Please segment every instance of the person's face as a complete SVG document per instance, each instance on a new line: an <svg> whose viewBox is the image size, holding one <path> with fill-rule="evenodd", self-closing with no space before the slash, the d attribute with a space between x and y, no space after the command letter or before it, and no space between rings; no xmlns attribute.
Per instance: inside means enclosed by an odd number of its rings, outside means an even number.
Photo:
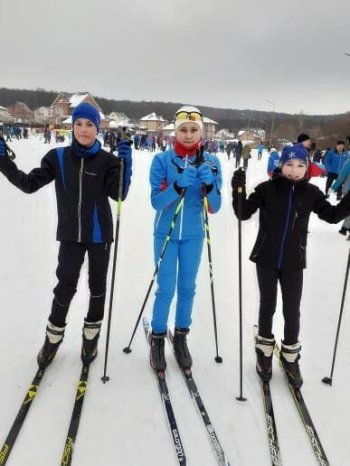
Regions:
<svg viewBox="0 0 350 466"><path fill-rule="evenodd" d="M85 118L78 118L74 123L73 129L75 137L79 144L88 147L92 146L94 144L97 134L97 129L93 122Z"/></svg>
<svg viewBox="0 0 350 466"><path fill-rule="evenodd" d="M198 125L190 122L186 122L181 125L176 131L176 138L179 142L185 146L191 146L199 142L201 138L202 133Z"/></svg>
<svg viewBox="0 0 350 466"><path fill-rule="evenodd" d="M295 181L303 179L305 177L307 169L307 165L302 161L298 159L292 159L283 164L281 169L282 173L283 176L287 178Z"/></svg>
<svg viewBox="0 0 350 466"><path fill-rule="evenodd" d="M343 144L339 144L336 146L337 152L343 152L344 150L344 146Z"/></svg>
<svg viewBox="0 0 350 466"><path fill-rule="evenodd" d="M311 145L311 140L309 139L304 141L303 140L302 144L305 148L310 149Z"/></svg>

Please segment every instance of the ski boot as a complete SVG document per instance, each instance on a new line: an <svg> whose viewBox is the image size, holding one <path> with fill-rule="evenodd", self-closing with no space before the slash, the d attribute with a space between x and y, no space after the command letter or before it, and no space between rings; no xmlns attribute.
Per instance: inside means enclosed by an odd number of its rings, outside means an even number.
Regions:
<svg viewBox="0 0 350 466"><path fill-rule="evenodd" d="M37 361L40 368L43 369L47 368L51 363L54 358L59 347L62 342L64 335L65 327L58 327L54 325L49 321L46 328L46 333L45 340L44 344L40 350L37 357Z"/></svg>
<svg viewBox="0 0 350 466"><path fill-rule="evenodd" d="M256 368L257 373L263 382L269 382L272 377L272 364L273 352L275 344L275 340L274 337L270 338L266 338L259 335L257 335L255 339L255 349L257 357Z"/></svg>
<svg viewBox="0 0 350 466"><path fill-rule="evenodd" d="M166 368L166 362L165 358L164 351L166 332L158 333L154 333L152 332L150 336L150 364L152 368L156 371L164 371Z"/></svg>
<svg viewBox="0 0 350 466"><path fill-rule="evenodd" d="M187 345L187 335L189 332L189 328L180 328L176 327L175 329L173 343L175 355L177 360L179 364L182 369L190 369L192 365L192 359L189 351Z"/></svg>
<svg viewBox="0 0 350 466"><path fill-rule="evenodd" d="M300 371L299 364L301 346L299 341L292 345L285 345L282 341L281 350L281 355L280 357L283 368L287 376L289 384L295 389L301 388L303 381Z"/></svg>
<svg viewBox="0 0 350 466"><path fill-rule="evenodd" d="M88 365L94 361L97 356L98 350L98 339L99 339L102 322L102 320L94 322L89 322L86 320L84 320L84 325L82 334L82 338L81 359L84 365Z"/></svg>

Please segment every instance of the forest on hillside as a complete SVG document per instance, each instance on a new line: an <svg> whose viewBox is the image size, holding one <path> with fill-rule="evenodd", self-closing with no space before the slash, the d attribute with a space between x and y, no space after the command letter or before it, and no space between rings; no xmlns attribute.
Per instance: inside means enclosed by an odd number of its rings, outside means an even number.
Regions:
<svg viewBox="0 0 350 466"><path fill-rule="evenodd" d="M254 128L261 128L265 130L268 137L273 132L274 138L283 138L293 141L300 132L307 133L323 147L331 146L339 139L345 139L350 133L350 112L336 115L307 115L303 113L294 114L267 112L248 109L242 110L200 106L202 113L219 123L219 129L226 128L236 133L241 129ZM135 121L148 114L154 112L171 122L175 112L183 103L148 101L114 100L93 96L105 114L109 114L113 111L125 113L131 119ZM25 102L32 111L41 106L50 106L59 92L53 91L47 91L40 88L33 90L0 88L0 106L6 107L17 102Z"/></svg>

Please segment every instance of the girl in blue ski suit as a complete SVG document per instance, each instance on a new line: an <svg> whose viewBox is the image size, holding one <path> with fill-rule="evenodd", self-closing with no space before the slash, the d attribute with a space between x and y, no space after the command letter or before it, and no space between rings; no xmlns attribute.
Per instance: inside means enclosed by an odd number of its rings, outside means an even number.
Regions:
<svg viewBox="0 0 350 466"><path fill-rule="evenodd" d="M221 196L220 191L222 180L220 162L215 155L203 153L202 160L198 164L198 146L202 132L202 116L198 109L186 106L177 111L175 123L176 135L173 149L157 154L154 158L150 169L151 197L152 206L156 209L154 228L154 253L157 264L166 241L167 243L164 255L159 265L157 280L158 287L153 309L151 347L150 361L153 368L157 370L164 370L166 365L164 357L164 338L166 334L169 309L177 286L177 298L174 340L174 350L179 362L183 366L190 367L192 362L186 344L186 338L191 322L192 307L195 291L195 283L200 261L205 232L203 210L203 199L207 195L209 212L214 213L218 211L221 205ZM173 221L176 210L183 197L183 203L178 214L169 239L169 229Z"/></svg>

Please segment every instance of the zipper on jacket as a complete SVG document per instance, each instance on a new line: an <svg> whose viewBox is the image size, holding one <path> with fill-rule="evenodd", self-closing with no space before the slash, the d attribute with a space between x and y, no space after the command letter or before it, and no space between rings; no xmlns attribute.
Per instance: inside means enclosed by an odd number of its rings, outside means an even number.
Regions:
<svg viewBox="0 0 350 466"><path fill-rule="evenodd" d="M298 217L298 213L296 210L293 217L292 228L292 230L294 230L295 224Z"/></svg>
<svg viewBox="0 0 350 466"><path fill-rule="evenodd" d="M179 235L179 239L182 240L182 233L183 221L183 217L185 205L185 196L184 194L183 200L183 204L181 209L180 222ZM185 168L187 167L188 163L188 155L186 155L185 160Z"/></svg>
<svg viewBox="0 0 350 466"><path fill-rule="evenodd" d="M81 215L82 195L82 188L83 176L84 164L84 160L85 159L81 158L81 162L79 176L79 189L78 208L78 213L77 211L78 217L78 242L81 242L81 236L82 232L81 223Z"/></svg>
<svg viewBox="0 0 350 466"><path fill-rule="evenodd" d="M289 222L291 210L291 204L292 196L294 192L294 185L293 185L290 191L288 202L288 205L286 219L282 238L279 257L277 267L279 270L281 267L282 259L283 255L284 245L287 233Z"/></svg>

